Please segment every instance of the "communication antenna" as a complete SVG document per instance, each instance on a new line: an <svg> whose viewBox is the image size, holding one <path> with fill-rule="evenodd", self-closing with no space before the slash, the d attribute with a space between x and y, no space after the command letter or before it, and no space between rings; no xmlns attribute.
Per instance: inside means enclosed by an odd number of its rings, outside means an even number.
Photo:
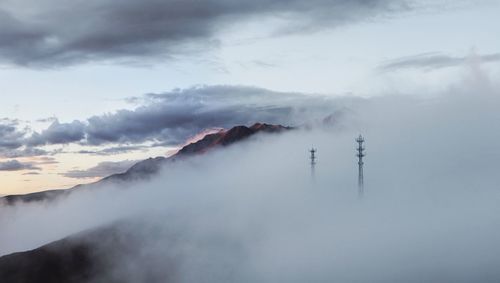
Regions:
<svg viewBox="0 0 500 283"><path fill-rule="evenodd" d="M360 136L355 140L358 144L357 152L358 162L358 195L359 197L363 197L364 193L364 184L363 167L364 163L363 161L363 157L366 156L365 151L364 153L365 149L363 146L364 141L365 141L362 135L358 135Z"/></svg>
<svg viewBox="0 0 500 283"><path fill-rule="evenodd" d="M311 148L310 152L311 170L311 177L314 182L315 179L315 172L316 158L316 154L317 150L315 148Z"/></svg>

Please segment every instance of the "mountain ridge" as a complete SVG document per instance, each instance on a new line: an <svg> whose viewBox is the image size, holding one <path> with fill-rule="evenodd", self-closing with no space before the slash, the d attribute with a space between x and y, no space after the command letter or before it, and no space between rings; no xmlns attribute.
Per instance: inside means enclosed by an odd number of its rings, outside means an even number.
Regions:
<svg viewBox="0 0 500 283"><path fill-rule="evenodd" d="M147 179L158 172L165 164L180 160L196 155L203 154L218 148L228 146L248 138L256 134L265 133L278 133L289 130L294 129L293 127L285 126L277 124L256 123L249 127L242 125L234 126L228 130L224 130L214 133L207 134L201 139L183 146L178 152L169 157L165 157L161 156L147 159L137 162L124 172L115 174L105 177L94 183L77 185L68 189L54 190L49 190L32 193L15 195L7 195L0 198L0 204L12 205L19 202L23 203L41 201L50 201L69 194L75 191L83 189L88 189L107 182L124 181L131 181Z"/></svg>

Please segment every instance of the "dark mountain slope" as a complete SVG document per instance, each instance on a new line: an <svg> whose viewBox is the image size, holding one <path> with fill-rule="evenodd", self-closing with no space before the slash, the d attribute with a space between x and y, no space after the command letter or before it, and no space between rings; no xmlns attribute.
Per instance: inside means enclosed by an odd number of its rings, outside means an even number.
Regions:
<svg viewBox="0 0 500 283"><path fill-rule="evenodd" d="M140 267L144 270L143 277L138 278L126 273L128 269L123 267L122 274L114 274L114 270L121 269L121 264L129 259L133 262L147 262L148 258L141 259L142 239L144 235L140 233L135 234L128 232L127 227L131 225L146 230L148 234L152 233L146 228L132 222L122 222L80 233L30 251L15 253L0 257L0 282L5 283L70 283L99 282L113 283L132 282L146 282L151 283L160 282L164 283L171 282L175 274L175 264L166 257L162 264L161 274L154 267L146 264ZM130 269L130 273L135 272Z"/></svg>
<svg viewBox="0 0 500 283"><path fill-rule="evenodd" d="M62 240L32 251L16 253L9 255L0 258L0 274L1 282L9 283L40 282L62 282L60 283L86 282L91 279L94 262L90 255L91 247L84 243L69 242L68 240Z"/></svg>

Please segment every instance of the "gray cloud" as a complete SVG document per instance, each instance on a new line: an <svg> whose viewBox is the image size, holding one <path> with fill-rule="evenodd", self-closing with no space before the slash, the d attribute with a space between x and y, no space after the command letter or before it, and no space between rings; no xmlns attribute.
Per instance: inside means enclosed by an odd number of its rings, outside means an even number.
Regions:
<svg viewBox="0 0 500 283"><path fill-rule="evenodd" d="M99 150L84 150L79 153L108 155L143 149L142 143L149 142L166 146L182 144L187 139L201 131L211 128L226 128L242 124L247 125L259 122L288 125L301 125L313 119L320 119L339 110L337 106L340 99L333 99L318 95L309 95L297 93L278 92L260 88L244 86L219 86L200 86L184 89L176 89L163 93L148 94L142 97L133 98L136 103L140 101L142 105L133 110L120 110L114 113L93 116L85 121L74 121L70 123L61 123L56 120L45 130L33 134L25 140L27 145L34 146L77 143L86 146L119 145Z"/></svg>
<svg viewBox="0 0 500 283"><path fill-rule="evenodd" d="M25 128L21 129L19 121L6 118L2 118L4 119L0 119L0 157L7 158L11 158L26 157L44 155L49 153L47 151L29 146L26 145L25 137L28 130Z"/></svg>
<svg viewBox="0 0 500 283"><path fill-rule="evenodd" d="M256 122L276 123L290 125L302 124L315 115L323 115L330 114L336 110L334 101L321 96L313 96L295 93L276 92L260 88L240 86L202 86L185 89L177 89L166 93L146 95L144 105L134 110L122 110L112 114L90 117L86 131L88 144L96 145L108 143L138 143L150 140L158 141L173 145L181 143L191 136L207 128L221 127L225 128L240 124L250 124Z"/></svg>
<svg viewBox="0 0 500 283"><path fill-rule="evenodd" d="M442 53L432 52L399 58L392 60L390 60L378 66L378 70L387 72L402 69L417 69L432 70L463 65L465 63L469 60L478 60L485 63L496 62L500 62L500 53L487 54L483 55L473 55L462 57L456 57L443 54Z"/></svg>
<svg viewBox="0 0 500 283"><path fill-rule="evenodd" d="M27 144L31 146L35 146L51 144L63 144L77 142L83 139L85 136L84 132L85 124L79 121L74 121L71 123L60 123L56 119L48 128L40 133L35 132L27 141Z"/></svg>
<svg viewBox="0 0 500 283"><path fill-rule="evenodd" d="M17 149L23 145L23 140L25 132L19 129L19 122L15 120L5 119L0 119L0 149Z"/></svg>
<svg viewBox="0 0 500 283"><path fill-rule="evenodd" d="M0 121L0 157L5 158L33 157L35 156L52 155L58 153L58 150L48 151L37 147L39 146L49 144L60 144L78 141L83 133L82 123L77 121L67 124L61 124L56 120L45 130L40 133L35 132L28 136L31 131L30 126L21 126L19 121L6 118L2 118Z"/></svg>
<svg viewBox="0 0 500 283"><path fill-rule="evenodd" d="M42 146L76 144L88 147L76 152L82 154L111 155L141 150L153 146L176 146L182 144L189 138L206 129L221 128L228 128L238 125L248 125L258 122L297 126L322 119L333 113L339 114L343 108L339 102L348 103L360 98L334 98L318 95L287 92L280 92L254 87L242 86L215 85L217 86L198 86L185 89L176 89L163 93L152 93L132 98L135 103L141 105L132 110L119 110L113 113L93 116L85 120L66 123L60 122L56 119L44 130L34 132L28 128L19 131L17 123L0 124L0 131L3 131L3 144L0 143L0 157L12 158L51 155L59 153L63 149L45 150ZM146 147L144 143L152 144Z"/></svg>
<svg viewBox="0 0 500 283"><path fill-rule="evenodd" d="M193 0L146 0L142 1L124 0L101 0L75 1L70 4L62 0L46 0L36 1L20 0L20 1L0 3L0 58L3 62L17 65L42 67L67 65L91 61L130 61L138 58L147 59L169 58L183 53L203 50L217 44L219 31L225 27L257 18L276 17L286 20L286 28L279 29L274 32L298 32L326 27L333 27L399 11L412 9L411 1L379 0L282 0L270 1L264 0L248 1L214 0L199 1Z"/></svg>
<svg viewBox="0 0 500 283"><path fill-rule="evenodd" d="M175 146L183 143L189 138L204 130L214 128L229 128L236 125L247 125L259 122L296 126L317 119L323 118L339 110L338 103L340 99L334 99L318 95L310 95L298 93L278 92L260 88L244 86L215 85L217 86L200 86L183 89L176 89L163 93L153 93L132 99L141 106L131 110L119 110L113 113L93 116L86 120L63 123L55 119L46 130L33 132L28 128L21 130L16 122L11 121L0 123L0 156L10 158L49 155L55 154L61 150L49 151L39 148L46 145L55 145L78 144L84 146L111 146L106 148L91 150L86 149L79 152L84 154L111 155L144 149L143 143L150 142L155 146Z"/></svg>
<svg viewBox="0 0 500 283"><path fill-rule="evenodd" d="M112 162L102 162L97 165L86 170L71 170L65 173L61 174L66 177L79 179L90 178L103 177L118 173L122 173L138 161L130 160L124 160L126 161Z"/></svg>
<svg viewBox="0 0 500 283"><path fill-rule="evenodd" d="M32 171L30 172L24 173L21 175L40 175L40 173L39 172Z"/></svg>
<svg viewBox="0 0 500 283"><path fill-rule="evenodd" d="M81 150L76 153L85 154L98 155L103 156L119 154L131 152L141 150L143 150L150 147L151 146L135 145L125 145L121 146L117 146L105 148L101 150Z"/></svg>
<svg viewBox="0 0 500 283"><path fill-rule="evenodd" d="M57 164L59 163L55 158L51 157L44 156L46 157L38 157L37 160L36 164L42 165L53 164Z"/></svg>
<svg viewBox="0 0 500 283"><path fill-rule="evenodd" d="M0 171L12 171L31 170L41 170L40 168L31 163L24 163L20 162L17 160L8 160L10 161L0 162Z"/></svg>
<svg viewBox="0 0 500 283"><path fill-rule="evenodd" d="M21 149L12 149L0 148L0 157L9 158L29 157L47 155L57 153L55 152L51 152L41 149L33 147L28 146Z"/></svg>

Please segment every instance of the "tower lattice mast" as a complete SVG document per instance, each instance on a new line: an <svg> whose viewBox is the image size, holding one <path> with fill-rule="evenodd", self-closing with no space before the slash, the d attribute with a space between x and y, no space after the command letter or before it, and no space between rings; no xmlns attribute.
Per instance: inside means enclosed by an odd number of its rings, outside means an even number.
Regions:
<svg viewBox="0 0 500 283"><path fill-rule="evenodd" d="M357 152L358 162L358 194L361 198L364 194L364 184L363 167L364 163L363 161L363 157L366 156L365 151L364 153L365 148L363 146L364 141L365 141L362 135L358 135L360 136L355 140L358 144Z"/></svg>
<svg viewBox="0 0 500 283"><path fill-rule="evenodd" d="M315 148L311 148L310 152L311 170L311 177L314 182L315 174L316 156L316 154L317 150Z"/></svg>

